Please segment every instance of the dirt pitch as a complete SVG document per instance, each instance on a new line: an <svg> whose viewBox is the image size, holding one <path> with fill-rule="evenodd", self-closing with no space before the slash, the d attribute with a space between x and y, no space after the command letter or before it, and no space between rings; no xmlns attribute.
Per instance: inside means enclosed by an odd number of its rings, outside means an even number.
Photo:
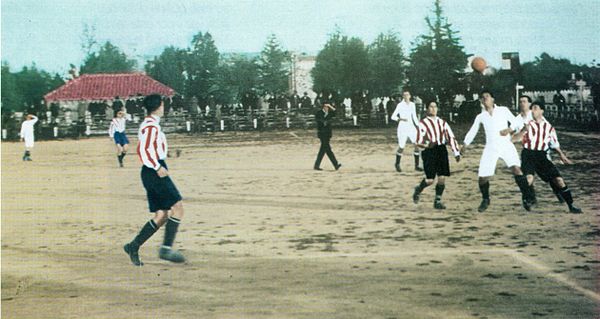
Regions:
<svg viewBox="0 0 600 319"><path fill-rule="evenodd" d="M21 162L22 143L2 143L2 318L598 318L600 301L598 243L600 236L600 136L575 133L559 134L563 147L577 164L560 169L585 214L568 215L566 206L558 204L549 187L538 181L537 188L540 205L530 214L520 207L518 189L508 171L500 165L491 185L492 205L483 215L476 212L480 200L476 173L482 146L474 146L461 163L450 162L453 175L447 182L444 211L432 210L434 187L426 189L419 205L413 205L410 194L422 175L413 171L411 149L405 149L402 175L394 172L395 130L337 130L331 145L344 167L336 172L325 158L322 173L311 169L319 144L312 131L253 133L227 133L194 137L169 135L171 153L181 149L181 157L168 159L171 175L184 197L185 216L175 243L189 258L184 265L169 264L156 257L163 231L155 235L140 251L145 267L133 267L121 248L150 217L140 179L137 156L127 156L125 169L118 169L109 138L38 142L33 153L34 162Z"/></svg>

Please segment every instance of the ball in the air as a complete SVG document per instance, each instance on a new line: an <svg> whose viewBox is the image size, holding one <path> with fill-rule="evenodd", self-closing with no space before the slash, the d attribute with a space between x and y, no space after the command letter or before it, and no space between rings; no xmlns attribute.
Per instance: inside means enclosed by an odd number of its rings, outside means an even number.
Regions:
<svg viewBox="0 0 600 319"><path fill-rule="evenodd" d="M476 57L471 61L471 65L472 69L480 73L481 73L486 69L487 65L486 61L482 58L480 57Z"/></svg>

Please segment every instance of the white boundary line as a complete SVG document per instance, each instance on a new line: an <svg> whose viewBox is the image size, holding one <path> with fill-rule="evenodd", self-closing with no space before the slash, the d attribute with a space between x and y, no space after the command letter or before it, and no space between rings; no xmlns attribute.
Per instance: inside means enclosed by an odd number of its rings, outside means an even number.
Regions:
<svg viewBox="0 0 600 319"><path fill-rule="evenodd" d="M563 284L572 288L582 293L586 296L600 303L600 294L590 290L582 287L578 284L567 277L559 273L555 273L548 267L532 258L526 256L520 253L513 250L508 250L502 253L509 256L522 263L527 265L541 273L545 276Z"/></svg>
<svg viewBox="0 0 600 319"><path fill-rule="evenodd" d="M485 254L493 254L491 253L501 254L510 257L519 262L528 266L535 271L550 279L567 286L583 294L587 297L597 302L600 302L600 294L588 289L584 288L566 276L558 273L553 273L549 267L512 249L469 249L465 250L457 249L434 249L436 250L412 251L379 252L375 253L329 253L305 255L269 256L235 257L227 259L238 259L256 258L293 260L294 259L313 259L336 258L349 258L390 257L436 255Z"/></svg>

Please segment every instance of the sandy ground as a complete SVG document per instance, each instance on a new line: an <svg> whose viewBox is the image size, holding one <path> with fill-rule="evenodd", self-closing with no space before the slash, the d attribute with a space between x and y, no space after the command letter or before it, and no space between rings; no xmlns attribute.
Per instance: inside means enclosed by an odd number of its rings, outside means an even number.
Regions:
<svg viewBox="0 0 600 319"><path fill-rule="evenodd" d="M426 189L418 206L412 203L411 195L422 174L413 171L411 149L406 149L401 174L394 172L395 129L336 131L331 145L344 166L337 173L325 158L321 172L311 170L319 144L312 131L253 133L227 133L194 137L169 135L171 150L181 149L181 157L168 159L171 175L185 199L185 217L175 242L189 260L184 264L170 264L157 258L163 231L152 237L140 251L145 267L133 267L121 248L150 217L140 179L138 156L127 156L125 169L118 169L109 138L37 142L32 162L21 162L22 144L2 142L2 311L2 318L480 318L598 318L600 299L598 250L600 203L600 136L571 133L559 134L564 149L577 164L560 169L585 214L573 215L553 197L550 188L539 181L537 188L540 205L530 214L521 209L519 191L508 171L500 165L491 187L492 205L483 215L475 211L480 201L476 173L482 146L475 146L461 163L451 162L452 177L448 180L444 198L448 210L433 210L434 187Z"/></svg>

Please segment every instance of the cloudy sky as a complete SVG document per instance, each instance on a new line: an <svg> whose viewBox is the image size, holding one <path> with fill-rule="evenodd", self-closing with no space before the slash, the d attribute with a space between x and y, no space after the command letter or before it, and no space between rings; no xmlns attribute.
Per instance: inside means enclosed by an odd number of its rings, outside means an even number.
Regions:
<svg viewBox="0 0 600 319"><path fill-rule="evenodd" d="M274 32L286 49L314 53L320 49L337 26L344 34L359 37L368 44L381 32L393 31L398 33L407 52L416 37L427 30L424 17L432 12L433 0L264 0L260 1L238 0L94 0L83 1L66 0L1 0L1 57L15 70L34 63L40 68L53 72L66 72L70 63L81 65L84 55L81 47L84 25L94 26L96 38L102 42L110 40L129 55L141 60L159 54L165 46L187 47L193 35L200 31L212 33L220 52L257 52L261 50L268 35ZM461 37L467 53L485 57L492 66L500 66L500 52L520 52L521 61L531 61L543 51L581 63L600 62L600 0L441 0L445 14Z"/></svg>

